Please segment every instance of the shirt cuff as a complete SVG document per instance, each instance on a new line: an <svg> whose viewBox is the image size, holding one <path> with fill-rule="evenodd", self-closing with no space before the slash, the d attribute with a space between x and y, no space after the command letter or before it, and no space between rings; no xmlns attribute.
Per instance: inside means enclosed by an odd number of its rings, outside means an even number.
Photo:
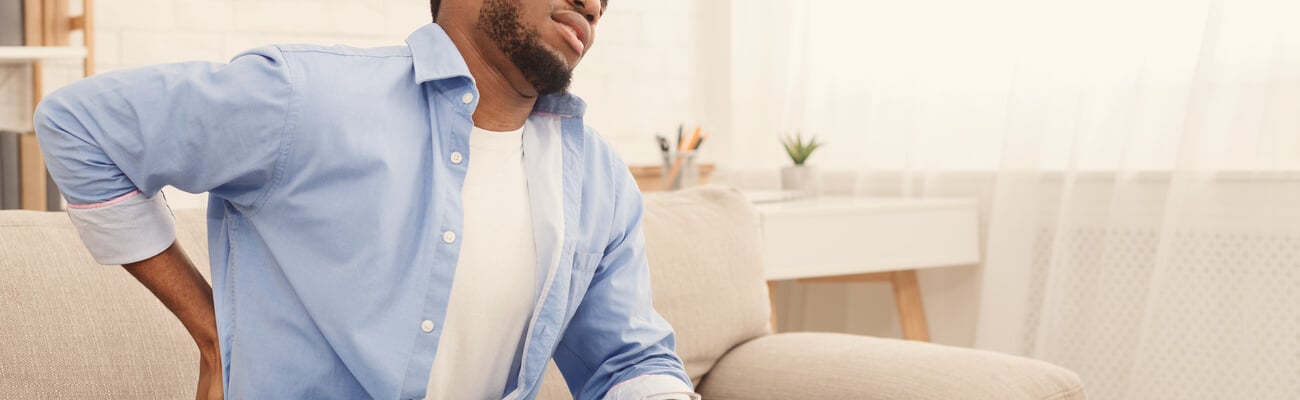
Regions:
<svg viewBox="0 0 1300 400"><path fill-rule="evenodd" d="M695 400L700 399L699 395L693 392L692 387L676 377L668 375L645 375L630 379L616 385L607 392L605 400L640 400L644 399L665 400Z"/></svg>
<svg viewBox="0 0 1300 400"><path fill-rule="evenodd" d="M161 193L150 198L143 196L138 190L107 202L81 205L68 204L68 214L86 247L98 263L106 265L117 265L137 262L155 256L168 248L175 240L174 218Z"/></svg>

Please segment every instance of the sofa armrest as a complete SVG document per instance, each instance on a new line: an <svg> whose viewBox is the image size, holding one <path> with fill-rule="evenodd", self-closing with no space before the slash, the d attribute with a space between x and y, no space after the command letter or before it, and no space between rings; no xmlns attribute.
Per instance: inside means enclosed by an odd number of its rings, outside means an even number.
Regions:
<svg viewBox="0 0 1300 400"><path fill-rule="evenodd" d="M762 337L738 346L725 355L703 380L698 389L707 400L818 399L891 399L944 400L954 399L1027 400L1076 400L1085 398L1081 381L1076 374L1063 368L1039 361L990 352L915 342L831 333L789 333Z"/></svg>

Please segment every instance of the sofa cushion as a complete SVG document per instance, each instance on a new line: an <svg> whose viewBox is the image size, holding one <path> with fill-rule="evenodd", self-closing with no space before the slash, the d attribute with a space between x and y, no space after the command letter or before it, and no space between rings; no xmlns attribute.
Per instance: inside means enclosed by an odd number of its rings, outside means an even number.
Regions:
<svg viewBox="0 0 1300 400"><path fill-rule="evenodd" d="M699 391L709 400L817 399L1008 400L1080 400L1084 398L1083 388L1077 375L1070 371L1044 362L990 352L917 342L828 333L788 333L764 337L739 346L723 358L700 386Z"/></svg>
<svg viewBox="0 0 1300 400"><path fill-rule="evenodd" d="M0 213L0 310L0 380L0 398L26 399L81 398L107 398L170 399L193 397L199 364L197 348L177 319L152 295L120 267L97 265L85 249L66 214L23 211L4 211ZM180 225L197 225L199 229L177 230L182 245L202 272L208 269L201 211L178 214Z"/></svg>

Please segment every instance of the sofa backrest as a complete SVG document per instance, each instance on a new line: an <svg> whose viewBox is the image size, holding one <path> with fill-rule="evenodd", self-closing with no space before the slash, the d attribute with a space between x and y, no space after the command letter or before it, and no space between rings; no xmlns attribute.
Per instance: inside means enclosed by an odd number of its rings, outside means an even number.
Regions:
<svg viewBox="0 0 1300 400"><path fill-rule="evenodd" d="M677 351L684 361L689 375L697 385L727 351L739 344L768 333L769 302L761 261L760 235L757 214L752 205L741 193L733 189L707 187L673 192L646 193L643 227L656 309L673 325L677 335ZM558 370L551 364L538 400L563 400L571 398Z"/></svg>
<svg viewBox="0 0 1300 400"><path fill-rule="evenodd" d="M5 210L0 213L0 325L0 398L187 398L193 395L197 374L197 349L181 325L154 297L121 268L97 265L86 251L65 214ZM656 307L674 326L678 334L677 349L697 384L729 348L767 333L768 301L761 268L757 216L749 202L735 190L708 188L646 196L645 230ZM204 210L176 210L178 241L204 274L209 270ZM555 370L551 370L540 398L567 398L567 389Z"/></svg>
<svg viewBox="0 0 1300 400"><path fill-rule="evenodd" d="M697 383L726 351L739 344L767 333L770 308L766 283L763 277L758 216L751 203L739 192L733 189L704 188L677 192L647 194L644 227L656 309L673 324L678 336L677 351L685 362L689 374Z"/></svg>

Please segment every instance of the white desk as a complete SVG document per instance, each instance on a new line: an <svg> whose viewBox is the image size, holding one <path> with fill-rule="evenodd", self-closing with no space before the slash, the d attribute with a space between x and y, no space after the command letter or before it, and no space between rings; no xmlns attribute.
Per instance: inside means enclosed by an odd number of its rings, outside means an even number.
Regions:
<svg viewBox="0 0 1300 400"><path fill-rule="evenodd" d="M907 199L899 198L849 198L823 197L757 204L764 239L766 274L770 288L773 281L796 279L803 281L886 281L892 284L905 339L928 341L928 331L916 276L916 269L977 264L980 260L978 232L978 207L975 199L947 198Z"/></svg>

